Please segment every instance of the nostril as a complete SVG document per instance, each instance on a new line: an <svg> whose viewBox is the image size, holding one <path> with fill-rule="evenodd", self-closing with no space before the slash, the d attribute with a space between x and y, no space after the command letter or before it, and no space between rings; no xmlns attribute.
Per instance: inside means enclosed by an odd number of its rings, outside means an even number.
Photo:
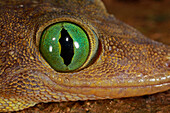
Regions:
<svg viewBox="0 0 170 113"><path fill-rule="evenodd" d="M170 62L169 60L166 64L167 67L170 68Z"/></svg>

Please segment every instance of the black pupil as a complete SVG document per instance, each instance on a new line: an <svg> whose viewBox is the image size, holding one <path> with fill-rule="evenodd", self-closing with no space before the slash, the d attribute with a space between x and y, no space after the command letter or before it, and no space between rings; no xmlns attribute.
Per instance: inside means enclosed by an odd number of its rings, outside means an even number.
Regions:
<svg viewBox="0 0 170 113"><path fill-rule="evenodd" d="M72 58L74 54L73 40L72 39L68 33L66 29L65 31L64 27L61 31L61 39L60 37L59 41L61 45L61 51L60 55L64 60L64 64L68 66L71 62Z"/></svg>

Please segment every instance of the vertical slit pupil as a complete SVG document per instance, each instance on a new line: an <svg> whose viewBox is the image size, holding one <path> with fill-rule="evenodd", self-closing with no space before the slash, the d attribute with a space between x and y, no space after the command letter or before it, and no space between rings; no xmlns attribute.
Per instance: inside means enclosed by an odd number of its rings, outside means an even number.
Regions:
<svg viewBox="0 0 170 113"><path fill-rule="evenodd" d="M71 62L72 60L72 58L74 54L73 40L72 39L68 33L66 29L65 31L64 27L61 31L61 38L59 40L61 47L61 51L60 55L63 59L64 60L64 64L68 66Z"/></svg>

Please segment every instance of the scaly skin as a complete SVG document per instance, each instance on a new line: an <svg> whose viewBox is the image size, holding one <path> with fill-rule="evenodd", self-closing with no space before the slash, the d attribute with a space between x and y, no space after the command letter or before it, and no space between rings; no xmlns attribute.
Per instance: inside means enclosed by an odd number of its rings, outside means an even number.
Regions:
<svg viewBox="0 0 170 113"><path fill-rule="evenodd" d="M114 16L107 13L101 1L97 0L36 0L32 1L20 0L13 0L8 1L0 0L0 112L15 111L30 107L40 102L53 102L84 100L108 99L135 96L139 96L164 91L170 89L170 47L148 39L140 33L131 27L119 21ZM39 36L42 30L49 25L59 21L70 21L76 23L84 28L87 32L93 29L99 40L99 50L97 53L97 57L93 62L93 63L78 71L69 73L64 73L58 72L51 68L49 64L45 61L39 51Z"/></svg>

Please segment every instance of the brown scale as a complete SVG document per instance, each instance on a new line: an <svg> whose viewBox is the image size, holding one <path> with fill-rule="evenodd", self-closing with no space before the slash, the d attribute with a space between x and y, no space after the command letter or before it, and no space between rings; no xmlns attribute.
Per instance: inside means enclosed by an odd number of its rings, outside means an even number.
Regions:
<svg viewBox="0 0 170 113"><path fill-rule="evenodd" d="M146 95L164 91L170 89L170 47L161 43L153 41L145 37L138 31L116 19L113 15L108 14L103 4L100 0L84 0L80 1L76 0L34 0L34 2L30 0L23 0L17 1L13 0L7 1L0 0L0 59L0 112L13 111L17 111L34 105L41 102L52 102L85 100L106 99L128 97ZM95 32L99 41L99 50L93 62L84 68L75 72L63 73L55 71L43 58L36 43L37 35L38 30L42 29L55 22L61 19L61 18L66 21L71 21L81 25Z"/></svg>

